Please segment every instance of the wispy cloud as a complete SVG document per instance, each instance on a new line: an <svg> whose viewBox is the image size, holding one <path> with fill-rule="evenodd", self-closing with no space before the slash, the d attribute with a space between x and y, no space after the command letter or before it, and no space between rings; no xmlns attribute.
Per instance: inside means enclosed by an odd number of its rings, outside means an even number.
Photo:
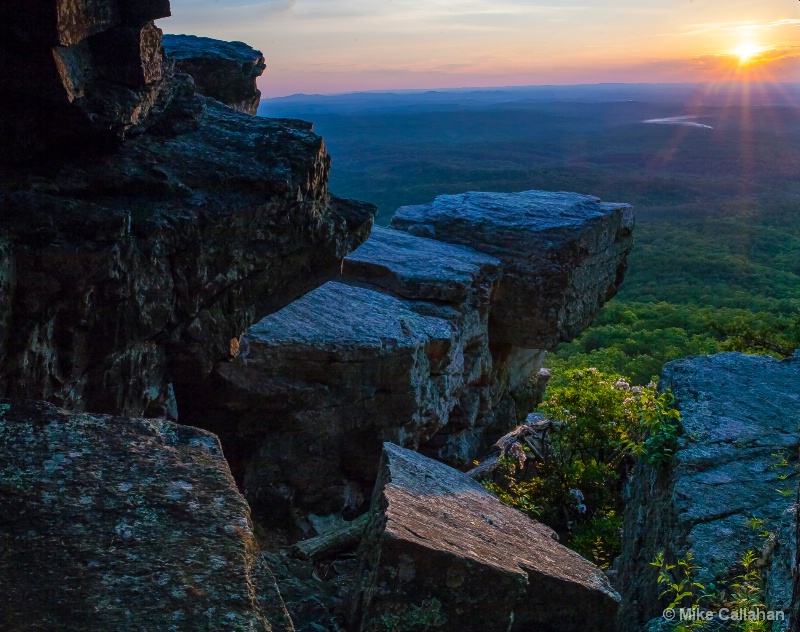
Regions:
<svg viewBox="0 0 800 632"><path fill-rule="evenodd" d="M691 24L687 25L687 30L677 34L686 35L699 35L714 32L736 32L756 30L766 30L785 27L796 27L800 26L800 19L788 18L770 21L763 20L715 22L711 23Z"/></svg>

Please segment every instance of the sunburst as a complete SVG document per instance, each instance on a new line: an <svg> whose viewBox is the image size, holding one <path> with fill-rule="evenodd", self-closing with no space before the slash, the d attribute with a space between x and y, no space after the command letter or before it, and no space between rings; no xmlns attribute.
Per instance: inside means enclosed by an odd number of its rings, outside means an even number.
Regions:
<svg viewBox="0 0 800 632"><path fill-rule="evenodd" d="M732 52L739 57L739 65L744 66L753 62L760 52L762 52L762 48L750 42L743 42Z"/></svg>

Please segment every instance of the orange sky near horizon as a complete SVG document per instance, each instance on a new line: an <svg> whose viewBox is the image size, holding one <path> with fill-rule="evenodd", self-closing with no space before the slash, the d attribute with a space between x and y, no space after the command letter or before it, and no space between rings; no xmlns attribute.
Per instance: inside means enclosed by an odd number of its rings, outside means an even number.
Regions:
<svg viewBox="0 0 800 632"><path fill-rule="evenodd" d="M761 0L757 3L734 0L606 0L602 2L561 0L490 0L191 0L172 0L173 16L157 23L167 33L190 33L210 37L242 40L264 52L269 67L259 82L265 97L302 93L337 93L362 90L420 89L613 82L640 82L800 81L800 2L787 0Z"/></svg>

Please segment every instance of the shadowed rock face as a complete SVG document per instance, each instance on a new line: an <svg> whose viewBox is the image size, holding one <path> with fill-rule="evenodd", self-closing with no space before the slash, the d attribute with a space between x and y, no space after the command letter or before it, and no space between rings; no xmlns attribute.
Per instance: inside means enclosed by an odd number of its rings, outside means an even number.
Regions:
<svg viewBox="0 0 800 632"><path fill-rule="evenodd" d="M4 149L2 162L15 162L66 147L68 151L76 151L76 143L90 142L94 144L114 142L127 133L145 128L149 117L160 110L172 97L171 69L164 66L160 31L152 21L170 15L169 0L40 0L36 2L8 0L0 8L0 87L3 97L0 107L0 136Z"/></svg>
<svg viewBox="0 0 800 632"><path fill-rule="evenodd" d="M7 630L271 630L265 611L285 612L270 573L261 560L244 498L238 493L216 437L204 431L161 420L147 420L68 413L45 403L1 401L0 406L0 613L0 627Z"/></svg>
<svg viewBox="0 0 800 632"><path fill-rule="evenodd" d="M235 354L233 343L249 325L307 291L369 235L374 207L334 198L326 190L330 162L323 143L306 122L249 118L197 93L191 78L163 63L161 32L150 20L170 14L167 0L51 0L27 9L15 0L0 7L1 25L0 55L25 55L28 64L42 56L35 73L25 65L0 64L1 82L8 112L0 112L0 132L13 135L0 170L0 298L0 397L45 399L70 408L105 413L175 417L175 399L191 397L215 362ZM39 151L37 162L19 161Z"/></svg>
<svg viewBox="0 0 800 632"><path fill-rule="evenodd" d="M619 599L600 569L555 541L552 530L503 505L476 482L456 470L394 445L385 444L372 504L372 513L360 553L361 567L354 589L352 630L383 630L387 621L395 622L394 630L414 629L410 622L424 620L430 630L456 630L572 632L612 630Z"/></svg>
<svg viewBox="0 0 800 632"><path fill-rule="evenodd" d="M6 169L6 185L0 192L4 210L0 230L10 242L10 259L16 271L10 302L12 329L0 375L0 390L9 396L46 399L71 408L132 415L159 415L170 398L168 384L174 383L179 398L207 375L214 361L231 356L231 342L262 315L291 300L280 292L298 292L320 272L332 268L368 235L374 208L330 197L326 189L329 163L322 140L310 132L309 123L251 118L204 97L192 97L201 107L196 130L168 138L145 134L108 153L100 153L86 160L22 171Z"/></svg>
<svg viewBox="0 0 800 632"><path fill-rule="evenodd" d="M166 53L175 63L176 69L192 76L199 92L204 95L215 99L238 110L252 115L256 114L260 100L261 94L256 85L256 78L261 76L266 66L264 54L241 42L228 42L190 35L164 35L163 42Z"/></svg>
<svg viewBox="0 0 800 632"><path fill-rule="evenodd" d="M792 464L796 461L798 445L797 423L800 416L800 355L784 361L735 353L729 353L676 361L665 366L661 385L671 388L681 413L684 434L672 465L666 469L640 464L635 471L626 505L624 545L620 566L620 588L627 602L620 629L636 630L638 625L660 614L665 604L659 604L655 570L649 564L661 549L670 560L692 550L701 583L708 584L729 576L746 550L764 553L764 563L770 567L767 579L767 610L788 609L791 575L796 546L791 535L796 519L792 506L796 503L797 483L791 473L793 465L781 466L784 458ZM752 518L764 520L763 528L755 528L747 522ZM767 542L760 535L765 530L777 534Z"/></svg>

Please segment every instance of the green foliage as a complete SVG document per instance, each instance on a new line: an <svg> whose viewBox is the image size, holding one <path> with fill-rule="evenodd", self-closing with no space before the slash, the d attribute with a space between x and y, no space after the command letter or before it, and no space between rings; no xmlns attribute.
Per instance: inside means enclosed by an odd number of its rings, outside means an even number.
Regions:
<svg viewBox="0 0 800 632"><path fill-rule="evenodd" d="M758 567L758 559L754 551L748 550L737 563L741 570L729 581L717 587L718 595L712 595L705 586L696 580L696 572L700 568L695 562L691 550L673 564L667 562L663 551L658 553L651 565L658 569L657 583L662 591L659 596L666 599L668 609L693 609L698 612L703 612L723 606L727 609L731 629L747 632L758 632L767 630L767 622L751 616L764 611L764 582ZM707 624L705 618L700 617L690 620L676 620L671 627L678 632L686 632L705 628ZM752 523L756 529L763 528L763 521L753 518Z"/></svg>
<svg viewBox="0 0 800 632"><path fill-rule="evenodd" d="M730 586L730 594L726 604L731 611L743 611L747 613L766 609L763 602L764 596L764 587L761 575L757 568L758 559L754 552L751 550L746 552L740 561L741 569L740 574L734 577L733 582ZM743 632L752 632L763 631L767 629L766 621L745 619L736 623L738 628Z"/></svg>
<svg viewBox="0 0 800 632"><path fill-rule="evenodd" d="M781 315L780 309L791 309L788 305L775 305L776 312L772 313L685 304L629 302L617 299L608 304L597 318L594 325L575 341L560 346L556 353L549 356L547 364L554 371L554 384L563 383L562 373L570 369L593 366L601 370L629 375L634 383L645 383L659 374L664 363L684 357L729 351L764 354L782 357L792 354L795 348L800 348L799 315Z"/></svg>
<svg viewBox="0 0 800 632"><path fill-rule="evenodd" d="M568 544L602 567L607 567L620 548L621 494L624 477L636 458L643 458L654 464L666 464L675 450L679 429L679 413L671 407L673 398L669 392L658 394L654 383L633 387L620 375L606 374L592 368L567 372L565 383L548 390L549 397L540 407L540 412L555 423L549 435L550 449L544 461L528 458L523 467L513 458L502 459L494 480L484 481L484 485L503 502L541 520L563 535Z"/></svg>
<svg viewBox="0 0 800 632"><path fill-rule="evenodd" d="M696 580L696 572L700 567L695 564L692 552L687 552L683 558L679 558L676 563L670 564L666 560L662 550L650 564L658 569L657 583L662 590L659 596L668 600L667 608L675 610L686 608L699 611L703 609L707 599L706 588ZM686 621L675 621L672 628L678 632L687 632L691 630L704 629L706 621L698 618Z"/></svg>
<svg viewBox="0 0 800 632"><path fill-rule="evenodd" d="M584 557L591 560L601 568L605 569L610 568L614 558L618 555L621 548L621 534L623 526L623 516L614 510L605 511L600 510L587 521L579 524L573 528L569 542L570 547Z"/></svg>

